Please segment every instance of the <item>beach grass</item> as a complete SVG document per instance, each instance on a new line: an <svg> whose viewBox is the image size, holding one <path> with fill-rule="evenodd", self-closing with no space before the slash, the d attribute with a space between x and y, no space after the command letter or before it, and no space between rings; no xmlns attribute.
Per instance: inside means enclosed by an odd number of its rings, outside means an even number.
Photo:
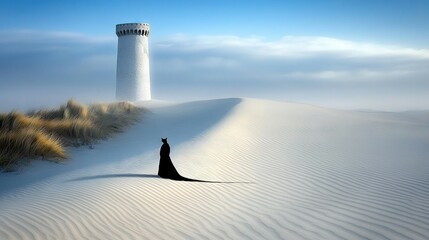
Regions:
<svg viewBox="0 0 429 240"><path fill-rule="evenodd" d="M91 145L99 140L111 137L115 134L121 132L127 127L138 121L142 113L142 109L128 102L118 102L107 104L91 104L87 106L79 103L72 99L57 109L32 111L26 114L13 111L5 114L0 114L0 169L4 171L13 169L17 163L23 160L34 159L38 158L55 161L60 161L68 158L66 148L72 146L76 147L84 145Z"/></svg>

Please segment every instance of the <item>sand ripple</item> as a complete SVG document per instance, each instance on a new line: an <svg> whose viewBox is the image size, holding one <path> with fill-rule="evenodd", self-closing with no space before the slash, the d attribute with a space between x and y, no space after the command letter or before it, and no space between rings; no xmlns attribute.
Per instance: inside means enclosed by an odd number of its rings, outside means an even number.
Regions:
<svg viewBox="0 0 429 240"><path fill-rule="evenodd" d="M0 196L0 239L306 239L429 239L429 125L402 115L352 112L331 110L303 105L256 100L225 99L151 108L151 114L129 133L98 146L93 150L75 152L73 161L80 163L75 166L56 166L52 171L64 168L68 170L34 182L3 192ZM159 143L150 143L167 135L173 148L171 156L179 171L186 177L209 180L230 181L248 181L253 183L221 184L170 181L155 177ZM86 166L85 162L93 158L102 158L108 155L114 156L120 147L128 144L131 155ZM22 180L24 173L1 176L1 180Z"/></svg>

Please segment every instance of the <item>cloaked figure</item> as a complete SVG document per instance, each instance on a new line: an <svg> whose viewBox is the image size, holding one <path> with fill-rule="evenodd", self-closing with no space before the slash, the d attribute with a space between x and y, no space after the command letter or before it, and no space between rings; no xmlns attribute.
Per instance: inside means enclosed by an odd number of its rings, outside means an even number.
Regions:
<svg viewBox="0 0 429 240"><path fill-rule="evenodd" d="M160 160L159 165L158 176L163 177L161 178L166 178L174 180L191 181L196 181L194 180L183 177L178 173L173 164L170 157L170 147L167 141L167 138L161 138L163 143L160 150Z"/></svg>
<svg viewBox="0 0 429 240"><path fill-rule="evenodd" d="M213 181L209 181L194 179L187 178L180 175L175 168L171 160L170 155L170 147L167 141L167 138L161 138L163 144L162 145L160 149L160 159L158 172L158 176L169 179L181 181L199 182L212 183L241 183L239 182L227 182Z"/></svg>

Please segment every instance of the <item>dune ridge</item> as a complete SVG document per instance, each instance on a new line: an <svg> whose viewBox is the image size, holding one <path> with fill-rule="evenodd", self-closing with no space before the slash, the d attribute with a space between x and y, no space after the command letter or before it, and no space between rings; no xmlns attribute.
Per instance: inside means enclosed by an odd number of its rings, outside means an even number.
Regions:
<svg viewBox="0 0 429 240"><path fill-rule="evenodd" d="M429 235L429 140L429 123L413 115L342 111L297 104L250 99L221 99L160 106L144 106L149 110L140 122L115 138L99 144L92 150L74 150L71 162L67 165L55 165L51 170L34 165L32 171L60 171L46 178L17 185L12 182L31 178L31 171L0 175L0 181L13 187L0 189L0 239L427 239ZM211 184L165 180L155 176L161 137L168 137L172 149L171 156L179 172L185 176L199 179L227 181L250 181L256 184ZM87 165L89 159L96 159Z"/></svg>

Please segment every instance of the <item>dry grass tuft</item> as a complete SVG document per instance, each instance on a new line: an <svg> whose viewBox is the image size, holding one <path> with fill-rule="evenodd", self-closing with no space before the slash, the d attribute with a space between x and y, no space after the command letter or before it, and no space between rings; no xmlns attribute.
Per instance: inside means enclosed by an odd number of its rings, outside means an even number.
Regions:
<svg viewBox="0 0 429 240"><path fill-rule="evenodd" d="M34 111L27 114L15 112L11 112L7 114L0 114L0 169L8 170L15 165L18 160L23 159L32 159L40 157L45 159L58 161L67 158L64 146L78 146L91 144L100 139L106 139L123 130L128 126L138 121L143 110L136 107L132 104L128 102L121 102L109 104L95 104L87 106L81 104L73 100L69 100L66 105L61 106L59 109Z"/></svg>
<svg viewBox="0 0 429 240"><path fill-rule="evenodd" d="M42 157L43 159L56 160L65 159L67 156L65 151L59 139L40 130L28 129L17 129L17 130L5 132L0 132L0 169L9 170L17 163L17 161L25 157L28 158L33 158Z"/></svg>

